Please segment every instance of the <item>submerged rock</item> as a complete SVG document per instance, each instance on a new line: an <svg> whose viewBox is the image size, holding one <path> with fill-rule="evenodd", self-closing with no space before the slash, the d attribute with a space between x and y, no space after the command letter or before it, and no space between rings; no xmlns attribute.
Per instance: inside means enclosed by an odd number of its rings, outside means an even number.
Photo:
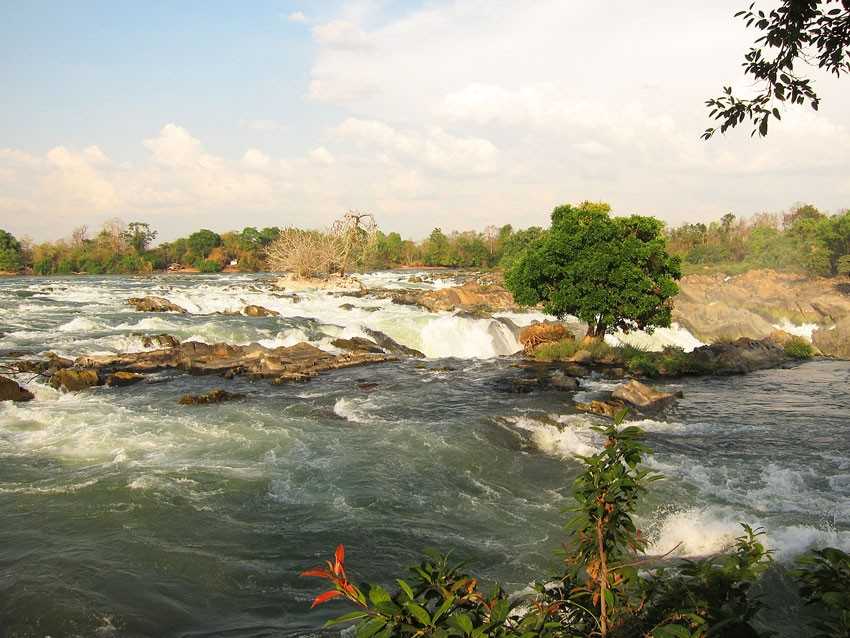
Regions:
<svg viewBox="0 0 850 638"><path fill-rule="evenodd" d="M148 312L174 312L182 314L188 313L185 309L171 302L164 298L153 296L138 298L132 298L128 299L128 303L136 308L137 311Z"/></svg>
<svg viewBox="0 0 850 638"><path fill-rule="evenodd" d="M243 312L246 316L257 317L279 316L281 314L276 311L268 309L264 307L256 305L249 305L244 308Z"/></svg>
<svg viewBox="0 0 850 638"><path fill-rule="evenodd" d="M593 400L586 403L576 403L576 409L581 412L592 413L614 419L619 412L625 407L622 403L611 401Z"/></svg>
<svg viewBox="0 0 850 638"><path fill-rule="evenodd" d="M0 376L0 401L26 402L34 399L33 393L19 385L18 383L4 376Z"/></svg>
<svg viewBox="0 0 850 638"><path fill-rule="evenodd" d="M90 387L102 385L103 381L97 369L87 367L85 368L64 368L54 373L51 377L49 382L52 387L68 392L78 391L86 389Z"/></svg>
<svg viewBox="0 0 850 638"><path fill-rule="evenodd" d="M349 339L336 338L331 342L333 346L350 352L363 353L384 353L383 349L379 347L376 343L368 339L361 337L353 337Z"/></svg>
<svg viewBox="0 0 850 638"><path fill-rule="evenodd" d="M228 392L222 389L216 389L207 393L198 395L187 394L182 396L179 400L180 405L202 405L218 403L229 401L237 400L245 398L244 394Z"/></svg>

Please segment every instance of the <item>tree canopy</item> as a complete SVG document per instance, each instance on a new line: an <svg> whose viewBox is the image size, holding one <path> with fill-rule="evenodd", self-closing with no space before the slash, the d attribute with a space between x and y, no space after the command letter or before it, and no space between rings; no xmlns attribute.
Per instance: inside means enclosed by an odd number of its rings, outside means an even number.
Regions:
<svg viewBox="0 0 850 638"><path fill-rule="evenodd" d="M0 229L0 271L14 272L21 268L22 264L21 255L21 246L17 239L11 234L4 230Z"/></svg>
<svg viewBox="0 0 850 638"><path fill-rule="evenodd" d="M681 276L679 259L666 253L662 222L653 217L635 216L611 218L609 204L585 202L577 206L565 205L553 209L551 228L513 261L505 276L506 285L520 305L542 304L545 312L560 318L571 314L588 324L587 337L598 338L617 329L625 330L640 329L651 331L657 326L670 326L672 306L671 299L679 292L676 282Z"/></svg>
<svg viewBox="0 0 850 638"><path fill-rule="evenodd" d="M850 0L781 0L775 8L768 12L756 9L756 1L735 15L762 33L745 56L743 64L744 74L760 88L753 98L741 98L734 94L731 86L724 87L722 95L706 102L712 118L720 122L719 130L722 134L746 121L753 122L754 128L751 134L767 135L771 118L780 120L781 116L778 106L782 104L803 105L807 103L816 111L821 103L811 80L799 71L804 63L816 66L837 77L850 72ZM710 139L719 129L715 127L708 127L702 135L703 139Z"/></svg>

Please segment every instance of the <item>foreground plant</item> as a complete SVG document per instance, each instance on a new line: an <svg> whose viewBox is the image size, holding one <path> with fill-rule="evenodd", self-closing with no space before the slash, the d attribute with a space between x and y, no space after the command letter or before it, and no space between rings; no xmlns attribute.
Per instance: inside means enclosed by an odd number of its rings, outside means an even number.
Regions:
<svg viewBox="0 0 850 638"><path fill-rule="evenodd" d="M606 437L603 450L583 459L584 470L574 482L575 507L567 527L570 536L564 546L565 568L561 574L540 580L521 593L509 595L497 584L485 592L477 578L465 572L463 564L452 564L448 557L432 552L410 570L410 578L396 580L398 589L391 593L380 585L358 586L350 581L344 566L345 550L340 544L331 562L301 574L329 581L333 587L315 598L312 606L343 598L358 609L328 622L328 626L349 622L356 623L356 638L422 637L449 638L710 638L754 638L771 635L758 628L755 618L766 606L752 587L772 564L771 553L762 542L763 530L743 525L744 532L727 551L698 560L669 559L669 553L659 557L646 556L647 539L636 526L633 515L649 484L663 477L640 466L649 449L643 442L645 432L634 426L621 428L625 410L609 426L594 428ZM826 549L803 558L797 576L802 584L801 595L817 613L816 635L850 638L850 556L835 549Z"/></svg>

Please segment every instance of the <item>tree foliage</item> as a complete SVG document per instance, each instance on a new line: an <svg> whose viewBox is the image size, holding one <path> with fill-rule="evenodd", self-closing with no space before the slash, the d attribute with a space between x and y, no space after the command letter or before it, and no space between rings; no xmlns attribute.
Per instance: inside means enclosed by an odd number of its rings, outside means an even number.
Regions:
<svg viewBox="0 0 850 638"><path fill-rule="evenodd" d="M544 312L560 317L574 315L588 324L588 337L600 338L610 331L639 329L651 331L658 326L670 326L673 298L678 292L676 281L681 275L678 258L667 255L662 223L658 219L634 215L627 217L611 218L608 204L585 202L577 206L565 205L553 210L551 228L515 259L505 275L506 285L519 303L530 306L542 304Z"/></svg>
<svg viewBox="0 0 850 638"><path fill-rule="evenodd" d="M4 230L0 229L0 271L14 272L18 270L22 267L22 250L20 242L10 233Z"/></svg>
<svg viewBox="0 0 850 638"><path fill-rule="evenodd" d="M754 27L760 34L745 56L743 64L744 74L756 84L758 91L754 97L741 98L734 93L731 86L724 87L722 95L706 102L712 118L720 122L720 127L708 127L701 137L708 140L719 130L722 134L746 121L753 122L754 128L751 135L767 136L770 119L781 120L779 106L785 104L808 105L816 111L821 103L811 80L799 71L804 64L814 65L837 77L850 72L850 0L782 0L769 12L756 8L756 2L736 14L749 28Z"/></svg>

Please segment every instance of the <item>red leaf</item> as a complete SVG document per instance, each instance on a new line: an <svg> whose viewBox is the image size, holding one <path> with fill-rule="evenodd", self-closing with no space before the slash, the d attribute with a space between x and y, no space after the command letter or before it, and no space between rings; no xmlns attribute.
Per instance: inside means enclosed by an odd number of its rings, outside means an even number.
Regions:
<svg viewBox="0 0 850 638"><path fill-rule="evenodd" d="M332 599L343 595L343 593L339 591L335 590L331 590L323 593L316 597L312 603L311 608L313 608L320 604L324 603Z"/></svg>
<svg viewBox="0 0 850 638"><path fill-rule="evenodd" d="M305 577L315 577L329 579L331 578L331 574L326 570L322 568L316 568L308 570L301 573L300 576Z"/></svg>

